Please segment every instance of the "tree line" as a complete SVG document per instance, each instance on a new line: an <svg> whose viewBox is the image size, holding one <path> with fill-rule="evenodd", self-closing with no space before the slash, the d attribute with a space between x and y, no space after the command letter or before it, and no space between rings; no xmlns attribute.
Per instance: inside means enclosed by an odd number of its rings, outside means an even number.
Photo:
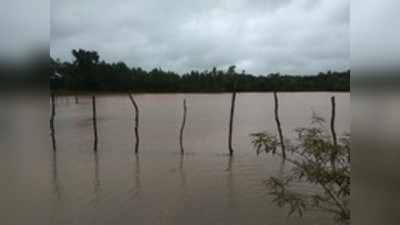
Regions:
<svg viewBox="0 0 400 225"><path fill-rule="evenodd" d="M110 63L100 60L99 54L95 51L88 51L81 49L71 51L74 58L72 62L56 60L50 57L50 69L51 73L50 86L51 90L80 91L120 91L143 92L228 92L234 89L240 92L286 91L350 91L350 70L338 72L334 71L321 72L315 75L282 75L278 73L272 73L265 76L261 75L256 76L245 72L236 72L235 66L231 66L226 71L218 69L215 67L210 70L200 71L192 71L182 74L157 68L147 71L139 67L128 67L124 62Z"/></svg>

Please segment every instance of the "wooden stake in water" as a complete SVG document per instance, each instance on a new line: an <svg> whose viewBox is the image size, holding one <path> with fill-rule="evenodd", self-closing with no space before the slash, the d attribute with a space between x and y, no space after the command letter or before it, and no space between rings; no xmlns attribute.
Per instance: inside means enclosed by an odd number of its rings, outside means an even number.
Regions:
<svg viewBox="0 0 400 225"><path fill-rule="evenodd" d="M278 134L279 136L282 153L282 157L285 158L286 158L286 151L284 142L282 129L281 127L281 123L279 117L279 103L277 93L275 90L273 94L274 96L274 103L275 107L274 109L275 115L275 119L277 126Z"/></svg>
<svg viewBox="0 0 400 225"><path fill-rule="evenodd" d="M134 126L135 138L135 153L137 154L139 151L139 142L140 142L138 130L139 124L139 110L138 106L131 93L129 93L129 97L134 107L135 112L135 116L134 120L135 122Z"/></svg>
<svg viewBox="0 0 400 225"><path fill-rule="evenodd" d="M56 115L55 108L55 93L53 90L51 93L51 112L50 123L50 127L52 142L53 151L56 151L56 147L55 132L54 122L55 118L55 113Z"/></svg>
<svg viewBox="0 0 400 225"><path fill-rule="evenodd" d="M332 96L331 99L331 117L330 126L332 135L333 143L334 148L331 155L331 165L334 171L336 169L336 165L335 160L336 162L337 146L337 138L335 128L335 119L336 109L335 96Z"/></svg>
<svg viewBox="0 0 400 225"><path fill-rule="evenodd" d="M97 151L98 139L97 130L97 126L96 109L96 97L94 96L92 96L92 106L93 118L93 122L94 138L94 151Z"/></svg>
<svg viewBox="0 0 400 225"><path fill-rule="evenodd" d="M184 99L183 102L183 118L180 130L180 134L179 139L181 154L184 154L183 139L183 134L186 122L187 108L186 99Z"/></svg>
<svg viewBox="0 0 400 225"><path fill-rule="evenodd" d="M232 145L232 137L233 127L233 123L235 108L236 94L236 90L234 89L232 94L231 101L230 117L229 126L228 147L229 145L229 155L232 156L234 151Z"/></svg>

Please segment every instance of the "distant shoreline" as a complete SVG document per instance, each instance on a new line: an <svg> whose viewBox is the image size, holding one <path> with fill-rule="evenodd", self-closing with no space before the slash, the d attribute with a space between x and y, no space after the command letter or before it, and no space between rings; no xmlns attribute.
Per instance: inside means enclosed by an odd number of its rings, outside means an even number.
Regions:
<svg viewBox="0 0 400 225"><path fill-rule="evenodd" d="M215 91L211 92L171 92L139 92L131 91L133 92L123 91L75 91L57 90L56 89L55 94L59 96L73 96L77 95L81 96L97 94L95 95L122 95L130 93L135 94L188 94L229 94L233 92L227 92L229 91L219 92ZM339 91L333 90L335 91L317 90L319 91L312 90L314 91L277 91L280 93L308 93L306 92L313 93L351 93L351 91ZM237 93L243 93L241 94L250 93L273 93L273 91L237 91Z"/></svg>

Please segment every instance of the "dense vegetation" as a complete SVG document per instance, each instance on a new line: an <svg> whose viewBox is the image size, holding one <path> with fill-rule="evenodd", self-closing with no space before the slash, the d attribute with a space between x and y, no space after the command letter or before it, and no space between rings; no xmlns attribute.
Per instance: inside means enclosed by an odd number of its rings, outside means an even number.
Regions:
<svg viewBox="0 0 400 225"><path fill-rule="evenodd" d="M169 71L165 71L160 68L156 68L150 71L146 71L138 67L129 68L124 62L110 63L101 60L97 52L79 49L71 51L74 57L74 62L61 62L58 60L51 59L51 69L52 75L56 70L63 78L52 76L50 84L51 89L65 90L86 91L122 91L145 92L218 92L231 91L235 85L237 91L337 91L350 91L350 71L338 72L328 72L315 75L293 76L276 73L265 76L260 75L256 76L249 74L244 71L240 73L235 73L235 66L231 66L227 71L219 70L215 67L208 71L193 71L180 75L174 72Z"/></svg>

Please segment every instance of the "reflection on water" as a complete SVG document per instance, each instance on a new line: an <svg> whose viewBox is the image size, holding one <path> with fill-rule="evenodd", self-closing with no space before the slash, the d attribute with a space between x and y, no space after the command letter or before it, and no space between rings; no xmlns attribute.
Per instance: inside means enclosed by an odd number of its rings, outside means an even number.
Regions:
<svg viewBox="0 0 400 225"><path fill-rule="evenodd" d="M185 155L184 154L180 154L179 166L179 170L180 178L181 182L182 190L185 191L186 185L186 175L184 169L184 159Z"/></svg>
<svg viewBox="0 0 400 225"><path fill-rule="evenodd" d="M58 171L57 158L57 153L58 152L54 151L52 153L52 164L51 162L52 167L51 172L52 170L52 182L54 193L57 199L60 200L61 198L61 187L59 179Z"/></svg>
<svg viewBox="0 0 400 225"><path fill-rule="evenodd" d="M229 225L254 224L331 224L331 219L326 215L315 212L307 213L302 220L287 216L287 210L277 207L267 192L263 181L270 176L282 176L287 168L278 157L263 155L257 156L250 146L249 133L275 129L272 94L238 94L234 125L233 144L236 151L233 157L227 156L227 128L230 94L202 94L184 95L190 102L190 118L184 132L185 154L179 154L178 132L181 121L181 95L169 94L156 94L136 95L135 99L140 107L141 152L135 155L131 147L135 144L131 105L126 95L97 96L98 152L93 151L92 101L90 96L79 96L79 104L75 104L72 97L58 97L56 107L56 151L51 151L51 140L49 140L49 149L9 153L6 158L0 157L0 162L7 165L1 173L9 178L9 190L18 190L18 198L30 203L19 207L19 214L26 215L37 213L39 205L43 209L40 224L81 225L92 224L99 225L152 224L183 225L225 224ZM329 93L281 93L280 98L280 109L284 132L288 138L294 137L290 130L309 123L313 110L328 118L330 111ZM337 101L337 132L349 130L349 94L335 93ZM21 216L9 215L6 224L27 224ZM19 205L15 198L3 194L10 206ZM42 157L51 152L51 167L41 168L48 163L48 157ZM30 215L32 225L35 217ZM18 165L13 171L11 165ZM34 177L29 170L35 170ZM8 164L5 159L14 162ZM35 185L27 187L26 183Z"/></svg>
<svg viewBox="0 0 400 225"><path fill-rule="evenodd" d="M134 181L135 179L134 185L131 191L131 199L138 197L140 197L139 196L141 192L141 185L140 168L140 158L139 154L135 154L135 158L134 165L135 163L134 176Z"/></svg>
<svg viewBox="0 0 400 225"><path fill-rule="evenodd" d="M56 151L57 150L57 146L56 148L57 144L56 144L55 129L53 128L51 128L51 133L52 147L53 151Z"/></svg>
<svg viewBox="0 0 400 225"><path fill-rule="evenodd" d="M93 181L94 187L94 193L96 194L96 198L99 191L100 191L101 185L99 174L99 164L98 153L96 150L94 153L94 183Z"/></svg>
<svg viewBox="0 0 400 225"><path fill-rule="evenodd" d="M228 159L228 165L226 170L227 172L227 186L228 194L229 206L233 208L235 207L235 202L234 183L233 166L232 168L234 157L235 156L229 156Z"/></svg>

